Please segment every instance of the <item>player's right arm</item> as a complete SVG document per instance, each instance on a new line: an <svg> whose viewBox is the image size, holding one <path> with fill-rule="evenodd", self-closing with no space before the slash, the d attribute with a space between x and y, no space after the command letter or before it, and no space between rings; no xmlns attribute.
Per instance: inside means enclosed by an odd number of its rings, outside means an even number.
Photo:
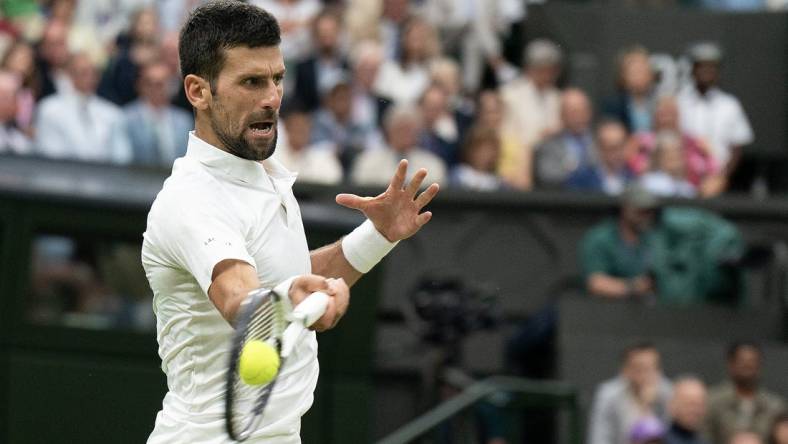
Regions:
<svg viewBox="0 0 788 444"><path fill-rule="evenodd" d="M208 296L217 309L228 322L232 324L238 312L240 305L247 296L249 292L260 287L260 283L255 269L249 263L235 259L228 259L221 261L214 266L211 283L208 292ZM322 291L331 296L326 312L311 328L315 330L322 331L332 328L346 311L349 300L349 290L344 281L328 279L317 275L306 275L296 277L291 284L289 291L289 296L294 307L310 294L316 291Z"/></svg>

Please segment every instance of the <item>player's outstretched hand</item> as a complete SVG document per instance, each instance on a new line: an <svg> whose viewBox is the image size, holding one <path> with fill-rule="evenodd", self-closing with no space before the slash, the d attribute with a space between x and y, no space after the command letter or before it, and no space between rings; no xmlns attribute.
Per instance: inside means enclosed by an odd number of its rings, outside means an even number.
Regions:
<svg viewBox="0 0 788 444"><path fill-rule="evenodd" d="M324 331L333 328L339 321L347 310L349 302L349 288L343 279L326 278L318 275L304 275L296 278L292 283L289 290L289 296L293 305L297 305L313 292L320 291L329 295L330 297L325 314L309 328L318 331Z"/></svg>
<svg viewBox="0 0 788 444"><path fill-rule="evenodd" d="M435 182L419 194L420 187L427 175L427 170L423 168L416 172L409 184L405 184L408 164L407 160L401 160L387 190L376 197L362 197L351 194L339 194L336 198L337 203L346 207L361 211L374 225L377 230L390 241L393 242L408 238L414 234L431 219L432 213L428 211L420 213L423 208L432 200L439 190L439 185Z"/></svg>

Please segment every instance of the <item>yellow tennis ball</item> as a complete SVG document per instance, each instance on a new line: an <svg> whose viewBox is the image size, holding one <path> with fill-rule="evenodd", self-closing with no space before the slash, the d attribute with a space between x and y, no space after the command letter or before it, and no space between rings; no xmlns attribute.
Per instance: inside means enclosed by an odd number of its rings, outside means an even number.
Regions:
<svg viewBox="0 0 788 444"><path fill-rule="evenodd" d="M259 340L253 340L246 343L243 348L240 356L239 365L239 374L241 378L246 384L253 385L261 385L272 381L277 374L280 366L280 359L276 350L269 344Z"/></svg>

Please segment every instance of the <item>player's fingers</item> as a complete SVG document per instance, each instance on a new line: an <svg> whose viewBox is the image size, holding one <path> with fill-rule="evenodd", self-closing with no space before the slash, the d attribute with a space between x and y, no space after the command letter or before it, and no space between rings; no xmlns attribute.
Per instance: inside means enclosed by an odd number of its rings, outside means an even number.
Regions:
<svg viewBox="0 0 788 444"><path fill-rule="evenodd" d="M427 174L427 170L421 167L416 173L408 185L406 191L410 196L415 196L421 186L422 182L426 178Z"/></svg>
<svg viewBox="0 0 788 444"><path fill-rule="evenodd" d="M335 301L337 309L337 317L335 321L335 324L343 317L346 312L349 305L349 297L350 291L348 286L344 279L341 278L337 279L329 279L329 286L332 292L332 295Z"/></svg>
<svg viewBox="0 0 788 444"><path fill-rule="evenodd" d="M329 287L326 278L318 275L303 275L296 278L291 286L289 295L293 306L297 305L313 292L320 291L328 291Z"/></svg>
<svg viewBox="0 0 788 444"><path fill-rule="evenodd" d="M368 197L362 197L352 194L343 193L336 196L335 200L338 204L352 209L361 210L366 202L372 198Z"/></svg>
<svg viewBox="0 0 788 444"><path fill-rule="evenodd" d="M399 163L390 183L390 188L396 190L401 190L403 187L407 171L408 162L406 159L402 159Z"/></svg>
<svg viewBox="0 0 788 444"><path fill-rule="evenodd" d="M437 183L433 183L423 192L415 199L415 204L419 210L426 206L435 196L439 190L439 186Z"/></svg>
<svg viewBox="0 0 788 444"><path fill-rule="evenodd" d="M416 218L416 224L420 227L424 226L430 220L432 216L431 212L427 211L418 215Z"/></svg>

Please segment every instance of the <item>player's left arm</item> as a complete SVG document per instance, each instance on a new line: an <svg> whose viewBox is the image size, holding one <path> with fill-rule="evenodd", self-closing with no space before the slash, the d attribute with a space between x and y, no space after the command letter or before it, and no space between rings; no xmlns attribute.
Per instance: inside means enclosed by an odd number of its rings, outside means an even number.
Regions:
<svg viewBox="0 0 788 444"><path fill-rule="evenodd" d="M311 252L312 272L323 276L341 278L349 285L353 284L399 241L410 237L420 230L432 217L432 212L422 210L437 194L439 187L437 183L432 184L419 194L420 188L428 172L423 168L415 174L410 182L406 184L407 161L402 159L387 189L376 197L362 197L351 194L339 194L336 198L337 203L346 207L360 211L369 219L352 233L336 242Z"/></svg>

